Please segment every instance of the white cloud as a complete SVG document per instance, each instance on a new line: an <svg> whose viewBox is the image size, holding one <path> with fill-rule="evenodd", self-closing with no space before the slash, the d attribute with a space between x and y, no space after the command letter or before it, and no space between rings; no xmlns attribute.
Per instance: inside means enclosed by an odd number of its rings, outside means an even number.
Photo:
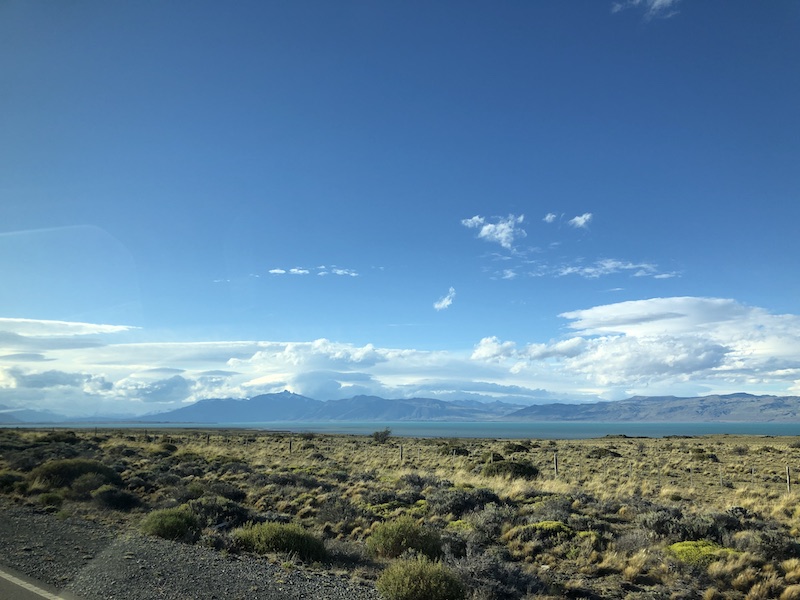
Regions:
<svg viewBox="0 0 800 600"><path fill-rule="evenodd" d="M628 272L633 271L633 276L638 277L648 276L657 277L659 274L656 265L649 263L637 263L615 259L601 259L590 265L571 265L563 266L557 269L557 275L562 276L573 275L577 275L588 278L596 278L622 272Z"/></svg>
<svg viewBox="0 0 800 600"><path fill-rule="evenodd" d="M611 8L611 13L617 13L625 10L639 7L645 9L645 19L649 20L655 18L669 18L679 13L676 7L681 0L623 0L613 2Z"/></svg>
<svg viewBox="0 0 800 600"><path fill-rule="evenodd" d="M524 215L515 216L511 214L507 217L492 217L490 222L487 218L477 215L461 221L462 225L469 228L479 228L478 238L491 242L498 243L504 248L511 250L515 240L526 236L526 232L519 226L524 220Z"/></svg>
<svg viewBox="0 0 800 600"><path fill-rule="evenodd" d="M316 267L317 275L321 276L334 275L339 276L358 277L359 273L353 269L336 267L336 266L327 267L323 265ZM269 270L268 273L276 275L290 274L291 275L309 275L313 270L305 267L295 267L287 270L282 268L274 268Z"/></svg>
<svg viewBox="0 0 800 600"><path fill-rule="evenodd" d="M543 219L543 221L549 224L549 223L553 223L557 219L557 215L554 213L551 212L547 213Z"/></svg>
<svg viewBox="0 0 800 600"><path fill-rule="evenodd" d="M586 228L592 219L594 214L588 212L581 215L576 216L568 221L569 225L576 228Z"/></svg>
<svg viewBox="0 0 800 600"><path fill-rule="evenodd" d="M494 361L495 362L512 357L516 352L516 346L514 342L502 342L495 336L482 338L475 347L471 355L472 360Z"/></svg>
<svg viewBox="0 0 800 600"><path fill-rule="evenodd" d="M0 318L0 331L26 336L36 337L41 336L67 336L101 334L118 333L128 331L136 328L128 326L86 323L78 322L8 318Z"/></svg>
<svg viewBox="0 0 800 600"><path fill-rule="evenodd" d="M446 399L490 389L501 400L506 391L515 397L575 397L591 395L613 398L637 394L684 394L743 391L754 393L797 393L800 389L800 315L776 314L726 298L666 297L606 304L562 313L567 333L560 339L520 342L487 335L472 348L436 351L356 345L321 339L305 342L254 341L113 343L117 333L101 344L78 344L88 332L106 331L108 326L65 327L61 322L41 322L27 330L43 334L61 330L62 336L45 335L31 336L7 332L0 340L0 403L13 407L44 408L72 414L135 413L171 408L208 397L244 397L287 389L315 397L343 398L362 393L398 398L430 393ZM36 352L17 349L35 341ZM19 326L15 320L1 320L3 324Z"/></svg>
<svg viewBox="0 0 800 600"><path fill-rule="evenodd" d="M674 386L692 384L696 389L746 390L754 385L788 390L800 381L800 317L793 315L773 315L761 308L749 307L730 299L687 297L674 297L624 302L563 313L561 316L572 321L568 326L578 334L569 338L544 344L531 344L517 351L510 345L502 346L503 352L494 349L500 347L496 339L489 338L480 352L473 352L473 358L494 361L502 358L512 373L547 370L550 375L578 378L601 390L614 389L644 393L655 388L674 394Z"/></svg>
<svg viewBox="0 0 800 600"><path fill-rule="evenodd" d="M456 293L455 289L452 287L450 287L447 295L443 296L433 304L434 309L438 311L449 308L452 304L454 300Z"/></svg>

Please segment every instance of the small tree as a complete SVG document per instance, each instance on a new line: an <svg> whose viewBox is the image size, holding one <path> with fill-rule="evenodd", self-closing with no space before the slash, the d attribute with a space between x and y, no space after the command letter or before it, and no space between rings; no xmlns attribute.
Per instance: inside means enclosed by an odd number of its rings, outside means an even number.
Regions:
<svg viewBox="0 0 800 600"><path fill-rule="evenodd" d="M387 442L391 435L391 431L388 427L381 431L372 432L372 436L373 440L377 443L383 443Z"/></svg>

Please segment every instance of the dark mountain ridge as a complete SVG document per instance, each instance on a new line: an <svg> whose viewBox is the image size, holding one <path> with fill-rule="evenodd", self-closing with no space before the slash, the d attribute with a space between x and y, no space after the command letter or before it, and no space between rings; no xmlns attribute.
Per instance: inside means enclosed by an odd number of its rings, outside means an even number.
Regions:
<svg viewBox="0 0 800 600"><path fill-rule="evenodd" d="M800 396L759 396L743 393L731 394L685 398L672 396L648 397L636 396L624 400L574 405L557 404L528 406L505 416L508 420L537 421L654 422L789 422L800 421Z"/></svg>

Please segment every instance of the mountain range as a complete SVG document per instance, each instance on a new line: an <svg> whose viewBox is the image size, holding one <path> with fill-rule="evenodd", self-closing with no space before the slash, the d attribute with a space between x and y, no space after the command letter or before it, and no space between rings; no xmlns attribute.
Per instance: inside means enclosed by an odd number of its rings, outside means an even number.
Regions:
<svg viewBox="0 0 800 600"><path fill-rule="evenodd" d="M456 400L448 401L426 398L386 399L375 396L356 396L348 399L321 401L285 391L280 393L259 395L248 399L221 398L201 400L179 409L137 417L133 421L149 423L235 423L239 424L278 421L312 422L317 421L368 421L381 422L404 421L509 421L636 422L800 422L800 396L751 395L743 393L684 398L672 396L645 397L639 396L617 401L585 403L550 403L523 407L498 401L489 403L472 400ZM45 423L86 421L91 419L72 419L50 412L13 408L0 405L0 424ZM133 420L117 418L104 420Z"/></svg>
<svg viewBox="0 0 800 600"><path fill-rule="evenodd" d="M191 422L204 423L221 422L236 423L278 421L465 421L500 420L504 416L517 410L520 406L501 402L485 403L474 401L445 401L426 398L386 399L375 396L357 396L348 399L320 401L285 391L280 393L260 395L249 399L220 399L202 400L188 406L168 412L141 417L136 420L151 422Z"/></svg>
<svg viewBox="0 0 800 600"><path fill-rule="evenodd" d="M554 403L523 407L503 402L484 403L476 401L445 401L426 398L386 399L375 396L361 396L340 400L319 401L288 392L256 396L247 400L225 399L201 400L192 405L171 411L142 417L138 420L154 422L240 423L274 421L566 421L601 422L783 422L800 421L800 396L757 396L743 393L686 398L670 396L648 397L639 396L617 401L578 404Z"/></svg>

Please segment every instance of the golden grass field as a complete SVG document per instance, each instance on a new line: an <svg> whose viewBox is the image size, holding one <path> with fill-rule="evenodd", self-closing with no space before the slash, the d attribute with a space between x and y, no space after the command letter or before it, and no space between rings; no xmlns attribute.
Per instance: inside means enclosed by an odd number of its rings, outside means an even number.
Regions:
<svg viewBox="0 0 800 600"><path fill-rule="evenodd" d="M421 554L459 582L441 598L800 598L800 508L794 478L800 479L800 438L718 436L664 439L616 437L580 440L413 439L376 434L372 436L293 434L235 430L167 430L37 431L0 429L0 493L17 501L44 507L56 516L74 515L209 546L221 552L255 552L293 568L326 569L373 581L389 600L417 598L402 578ZM177 515L184 518L176 534L164 534L162 526Z"/></svg>

